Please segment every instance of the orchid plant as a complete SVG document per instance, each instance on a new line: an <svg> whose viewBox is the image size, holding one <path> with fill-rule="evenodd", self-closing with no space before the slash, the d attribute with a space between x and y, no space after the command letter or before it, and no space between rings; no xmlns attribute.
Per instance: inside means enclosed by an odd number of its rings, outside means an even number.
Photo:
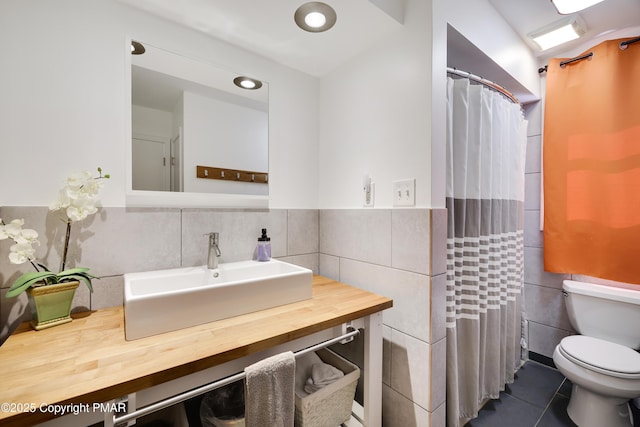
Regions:
<svg viewBox="0 0 640 427"><path fill-rule="evenodd" d="M15 219L7 223L0 219L0 240L9 239L15 243L10 247L9 261L13 264L22 264L28 262L34 267L35 271L26 273L17 278L5 296L14 298L32 286L48 285L75 280L80 280L84 282L92 293L93 291L91 280L98 277L88 274L89 268L80 267L65 269L72 222L80 221L97 212L98 193L104 184L104 180L110 178L108 174L102 175L102 169L98 168L98 176L94 177L89 171L72 174L68 177L64 186L59 192L57 198L49 207L50 211L63 211L63 220L66 224L66 231L63 254L59 273L53 273L46 265L36 262L34 245L39 245L38 234L35 230L23 228L24 219Z"/></svg>

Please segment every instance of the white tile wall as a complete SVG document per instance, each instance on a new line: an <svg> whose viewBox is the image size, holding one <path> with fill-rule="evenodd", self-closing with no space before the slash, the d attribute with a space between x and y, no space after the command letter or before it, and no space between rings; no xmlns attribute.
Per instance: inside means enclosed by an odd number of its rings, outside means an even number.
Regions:
<svg viewBox="0 0 640 427"><path fill-rule="evenodd" d="M317 254L319 250L319 210L289 210L287 213L287 252L289 255L310 254L312 253Z"/></svg>
<svg viewBox="0 0 640 427"><path fill-rule="evenodd" d="M320 253L338 256L344 258L354 259L377 265L391 266L392 237L391 232L391 210L385 209L363 210L320 210Z"/></svg>
<svg viewBox="0 0 640 427"><path fill-rule="evenodd" d="M442 209L383 209L377 210L354 209L350 210L320 210L320 270L321 274L364 289L391 297L395 306L383 313L384 330L383 361L383 426L445 426L444 405L446 397L446 332L444 323L446 254L446 211Z"/></svg>
<svg viewBox="0 0 640 427"><path fill-rule="evenodd" d="M83 284L77 290L73 305L73 312L123 305L123 274L129 272L171 268L192 265L201 265L206 263L208 239L204 234L211 231L219 231L223 262L252 259L261 228L266 227L272 239L272 255L319 272L318 246L318 210L310 210L156 209L146 208L103 208L98 214L72 226L71 242L67 266L90 266L91 272L103 278L94 281L94 293L90 294ZM62 250L65 224L45 207L1 207L0 217L8 221L15 218L25 218L25 227L37 230L41 244L36 251L37 259L57 270ZM20 322L28 320L30 315L25 294L14 300L3 297L12 281L26 271L26 265L15 266L8 262L8 241L1 241L0 249L0 344L4 341Z"/></svg>
<svg viewBox="0 0 640 427"><path fill-rule="evenodd" d="M425 209L397 209L391 211L391 251L392 259L391 266L396 269L405 270L423 274L429 274L430 260L430 211Z"/></svg>
<svg viewBox="0 0 640 427"><path fill-rule="evenodd" d="M412 337L399 331L394 329L391 335L391 367L390 384L391 388L425 409L431 409L431 392L430 388L424 386L431 383L431 350L430 345L426 342Z"/></svg>
<svg viewBox="0 0 640 427"><path fill-rule="evenodd" d="M431 275L435 276L446 273L447 269L446 262L447 262L446 257L447 225L448 218L446 208L431 209L431 253L432 257L431 262ZM441 285L446 287L446 284Z"/></svg>
<svg viewBox="0 0 640 427"><path fill-rule="evenodd" d="M204 234L212 232L218 232L221 252L220 262L231 262L250 259L254 258L254 253L258 238L261 234L261 229L266 228L271 241L271 249L273 258L287 256L287 211L283 210L185 209L182 213L182 265L187 266L202 265L206 263L208 247L208 237Z"/></svg>
<svg viewBox="0 0 640 427"><path fill-rule="evenodd" d="M431 297L430 301L431 321L430 331L431 335L429 341L433 343L442 340L446 337L446 274L443 273L436 276L431 276Z"/></svg>
<svg viewBox="0 0 640 427"><path fill-rule="evenodd" d="M444 427L444 423L440 424L431 424L430 416L429 412L412 401L391 388L387 386L383 386L383 405L382 409L383 415L383 426L392 427L396 426L409 427Z"/></svg>
<svg viewBox="0 0 640 427"><path fill-rule="evenodd" d="M335 280L340 280L340 258L336 256L319 253L319 267L320 275Z"/></svg>
<svg viewBox="0 0 640 427"><path fill-rule="evenodd" d="M525 226L524 230L525 260L525 275L524 304L525 316L529 321L529 350L548 357L552 357L554 348L561 338L571 333L572 329L567 317L561 290L563 280L572 276L544 271L544 249L543 234L540 230L541 191L542 128L542 108L541 103L525 105L525 112L529 121L525 170Z"/></svg>
<svg viewBox="0 0 640 427"><path fill-rule="evenodd" d="M383 312L383 320L384 324L427 342L430 338L430 278L427 276L368 263L342 258L340 264L340 281L376 293L390 297L394 300L394 307Z"/></svg>
<svg viewBox="0 0 640 427"><path fill-rule="evenodd" d="M554 288L529 284L525 284L525 312L528 320L556 328L570 331L572 327L569 321L563 295L561 289Z"/></svg>
<svg viewBox="0 0 640 427"><path fill-rule="evenodd" d="M94 282L95 291L92 295L83 287L79 288L74 303L75 310L96 309L123 304L123 274L127 272L205 264L207 251L207 238L204 233L219 231L223 263L252 258L261 227L267 227L271 239L273 256L307 267L325 276L394 298L394 307L384 313L383 341L384 426L422 426L444 427L446 345L444 319L446 213L445 209L386 209L320 210L146 209L104 208L91 223L84 224L75 235L79 241L72 244L71 261L88 266L103 278ZM29 227L41 232L42 245L36 255L54 265L58 263L62 242L59 237L65 226L49 215L46 207L1 207L1 218L24 217ZM0 247L0 344L21 321L27 320L29 315L25 297L7 300L4 296L11 281L23 271L7 262L4 247Z"/></svg>

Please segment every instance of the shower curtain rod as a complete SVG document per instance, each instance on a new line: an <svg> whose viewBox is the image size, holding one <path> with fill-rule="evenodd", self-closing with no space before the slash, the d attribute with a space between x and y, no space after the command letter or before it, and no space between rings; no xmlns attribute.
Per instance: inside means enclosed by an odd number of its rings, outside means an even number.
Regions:
<svg viewBox="0 0 640 427"><path fill-rule="evenodd" d="M455 68L447 67L447 73L457 75L462 77L467 78L476 82L484 85L492 89L497 91L505 96L515 104L520 104L519 100L509 91L503 87L491 81L465 71L459 70Z"/></svg>
<svg viewBox="0 0 640 427"><path fill-rule="evenodd" d="M594 56L593 52L589 52L589 53L578 57L572 58L568 60L560 62L559 67L563 68L568 64L583 60L584 59L589 59L593 57ZM540 73L545 72L548 70L548 65L545 65L545 66L538 69L539 74Z"/></svg>
<svg viewBox="0 0 640 427"><path fill-rule="evenodd" d="M590 52L590 53L564 61L559 64L561 68L568 64L592 57L594 52ZM624 50L628 48L628 46L639 41L640 41L640 37L635 37L637 38L630 39L619 43L620 50ZM540 73L546 72L548 69L548 65L539 68L538 71Z"/></svg>

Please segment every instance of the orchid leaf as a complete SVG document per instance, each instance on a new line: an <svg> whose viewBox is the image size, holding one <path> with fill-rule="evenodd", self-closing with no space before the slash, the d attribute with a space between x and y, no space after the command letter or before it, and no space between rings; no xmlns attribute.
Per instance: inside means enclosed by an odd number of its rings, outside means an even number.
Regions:
<svg viewBox="0 0 640 427"><path fill-rule="evenodd" d="M29 272L31 273L26 273L19 277L13 284L5 296L9 298L17 296L34 284L38 282L46 279L55 276L55 274L50 272Z"/></svg>
<svg viewBox="0 0 640 427"><path fill-rule="evenodd" d="M81 267L75 267L77 268L73 268L65 270L57 274L58 277L71 276L69 275L85 273L89 271L89 268Z"/></svg>
<svg viewBox="0 0 640 427"><path fill-rule="evenodd" d="M93 291L91 280L99 277L92 275L88 273L89 268L81 267L77 267L62 271L56 276L60 279L73 279L77 280L82 281L86 284L91 294Z"/></svg>
<svg viewBox="0 0 640 427"><path fill-rule="evenodd" d="M39 263L36 264L45 271L48 272L50 271L48 267L46 265Z"/></svg>
<svg viewBox="0 0 640 427"><path fill-rule="evenodd" d="M77 267L75 268L68 269L56 274L49 271L30 272L24 274L17 279L10 288L6 295L9 298L18 296L32 286L39 282L45 282L45 285L60 283L60 282L72 280L76 280L84 282L87 286L90 292L93 292L92 279L97 279L98 277L88 273L89 268L81 267Z"/></svg>
<svg viewBox="0 0 640 427"><path fill-rule="evenodd" d="M87 286L90 292L92 293L93 291L91 280L97 277L86 274L78 273L80 274L77 274L66 276L68 278L72 278L76 280L83 281Z"/></svg>

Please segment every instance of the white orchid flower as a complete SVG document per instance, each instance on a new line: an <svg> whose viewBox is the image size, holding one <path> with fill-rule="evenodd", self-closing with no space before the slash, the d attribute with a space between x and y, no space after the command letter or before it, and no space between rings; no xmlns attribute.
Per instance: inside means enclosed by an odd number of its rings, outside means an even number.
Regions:
<svg viewBox="0 0 640 427"><path fill-rule="evenodd" d="M49 207L50 211L64 210L66 214L66 231L63 255L61 263L60 273L53 273L45 266L36 262L34 244L40 244L38 240L38 233L32 229L23 229L24 219L16 219L7 224L0 218L0 240L11 239L15 244L10 247L9 261L13 264L22 264L29 261L36 271L31 273L25 273L16 280L6 294L7 297L14 297L25 291L29 287L41 282L48 285L72 278L84 280L92 293L91 279L96 277L88 273L89 268L79 267L65 270L72 221L79 221L97 212L98 192L103 186L103 180L111 177L107 174L102 175L102 169L98 168L99 177L92 177L91 173L87 171L72 174L66 179L65 184Z"/></svg>
<svg viewBox="0 0 640 427"><path fill-rule="evenodd" d="M5 232L9 239L10 238L14 240L17 238L15 237L20 235L22 231L22 225L24 225L24 220L22 219L16 219L7 224L4 227L4 234Z"/></svg>
<svg viewBox="0 0 640 427"><path fill-rule="evenodd" d="M32 246L28 243L17 243L11 246L10 249L9 259L12 264L22 264L28 261L34 260L35 251Z"/></svg>
<svg viewBox="0 0 640 427"><path fill-rule="evenodd" d="M70 198L69 198L65 187L58 192L58 196L57 197L48 208L52 211L63 209L65 208L69 205L70 201Z"/></svg>
<svg viewBox="0 0 640 427"><path fill-rule="evenodd" d="M94 200L86 198L82 199L75 200L71 205L66 208L66 213L69 219L73 221L78 221L82 220L88 216L93 214L97 212L97 209L95 205Z"/></svg>
<svg viewBox="0 0 640 427"><path fill-rule="evenodd" d="M19 244L30 244L39 243L37 239L38 234L35 230L31 229L22 229L19 233L12 237L14 241Z"/></svg>
<svg viewBox="0 0 640 427"><path fill-rule="evenodd" d="M88 171L84 171L80 172L75 172L69 175L67 179L66 186L75 189L79 189L84 186L89 182L93 180L92 174Z"/></svg>

